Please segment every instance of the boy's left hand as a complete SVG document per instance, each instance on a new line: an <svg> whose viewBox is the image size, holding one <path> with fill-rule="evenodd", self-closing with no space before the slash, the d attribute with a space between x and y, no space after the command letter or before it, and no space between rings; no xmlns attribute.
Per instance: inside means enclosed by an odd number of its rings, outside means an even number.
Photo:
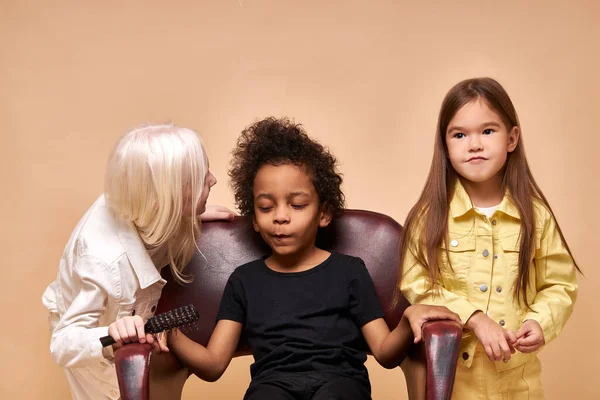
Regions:
<svg viewBox="0 0 600 400"><path fill-rule="evenodd" d="M233 211L230 210L226 207L218 205L206 205L205 212L200 215L200 220L204 222L211 221L217 221L222 220L229 221L233 220L236 215Z"/></svg>
<svg viewBox="0 0 600 400"><path fill-rule="evenodd" d="M516 332L517 339L513 347L522 353L531 353L538 350L540 348L545 344L542 328L538 322L534 320L527 320L522 325L520 329Z"/></svg>
<svg viewBox="0 0 600 400"><path fill-rule="evenodd" d="M414 343L420 343L422 336L422 327L425 322L436 320L451 320L463 325L459 315L451 311L447 308L443 306L437 306L416 304L408 307L405 311L402 318L406 318L408 321L413 332L414 338Z"/></svg>

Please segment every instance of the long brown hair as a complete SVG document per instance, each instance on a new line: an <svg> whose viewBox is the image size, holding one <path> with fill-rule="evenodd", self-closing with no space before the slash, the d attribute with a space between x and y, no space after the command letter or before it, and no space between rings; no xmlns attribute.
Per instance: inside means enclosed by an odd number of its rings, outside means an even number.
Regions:
<svg viewBox="0 0 600 400"><path fill-rule="evenodd" d="M428 270L431 291L440 274L439 260L442 254L442 243L447 250L448 232L448 212L458 175L448 159L448 150L445 138L448 125L456 113L466 104L478 99L485 101L501 118L509 131L514 127L520 127L517 113L506 91L497 81L491 78L475 78L459 82L447 93L442 103L438 119L432 162L424 188L417 202L410 211L405 222L400 249L400 257L402 261L409 250L414 254L418 262ZM534 250L536 232L535 225L534 200L540 201L554 217L554 213L531 173L526 157L521 135L515 150L508 154L502 182L502 189L507 192L517 208L521 218L518 277L514 286L515 300L529 306L527 295L529 280L531 256ZM571 256L571 252L557 222L556 226L562 241ZM422 225L421 237L412 239ZM397 305L399 294L398 290L393 303ZM399 271L399 281L402 276L402 262ZM580 267L574 262L578 272Z"/></svg>

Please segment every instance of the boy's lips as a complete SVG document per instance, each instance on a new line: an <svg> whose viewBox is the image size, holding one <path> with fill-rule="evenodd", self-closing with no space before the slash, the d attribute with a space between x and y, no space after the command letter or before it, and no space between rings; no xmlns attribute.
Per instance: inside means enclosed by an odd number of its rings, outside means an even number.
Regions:
<svg viewBox="0 0 600 400"><path fill-rule="evenodd" d="M291 243L291 239L292 237L291 235L275 234L276 235L271 235L271 243L276 246L285 246Z"/></svg>

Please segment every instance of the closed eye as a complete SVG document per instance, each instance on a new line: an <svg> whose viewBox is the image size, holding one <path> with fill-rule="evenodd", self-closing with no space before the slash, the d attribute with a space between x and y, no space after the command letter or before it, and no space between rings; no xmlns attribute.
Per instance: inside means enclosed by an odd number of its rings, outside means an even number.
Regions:
<svg viewBox="0 0 600 400"><path fill-rule="evenodd" d="M303 209L308 205L306 204L292 204L291 207L297 210L299 210Z"/></svg>

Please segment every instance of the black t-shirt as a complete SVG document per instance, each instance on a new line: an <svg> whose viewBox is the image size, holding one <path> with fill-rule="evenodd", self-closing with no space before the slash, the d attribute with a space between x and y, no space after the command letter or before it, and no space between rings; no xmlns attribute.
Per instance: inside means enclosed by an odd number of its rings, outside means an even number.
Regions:
<svg viewBox="0 0 600 400"><path fill-rule="evenodd" d="M329 372L347 376L369 378L364 364L368 348L360 329L365 324L384 315L371 278L362 259L333 252L328 259L310 270L294 273L279 273L268 268L263 258L238 267L231 275L224 291L217 318L242 322L255 361L251 368L251 375L254 380L276 373L318 371Z"/></svg>

